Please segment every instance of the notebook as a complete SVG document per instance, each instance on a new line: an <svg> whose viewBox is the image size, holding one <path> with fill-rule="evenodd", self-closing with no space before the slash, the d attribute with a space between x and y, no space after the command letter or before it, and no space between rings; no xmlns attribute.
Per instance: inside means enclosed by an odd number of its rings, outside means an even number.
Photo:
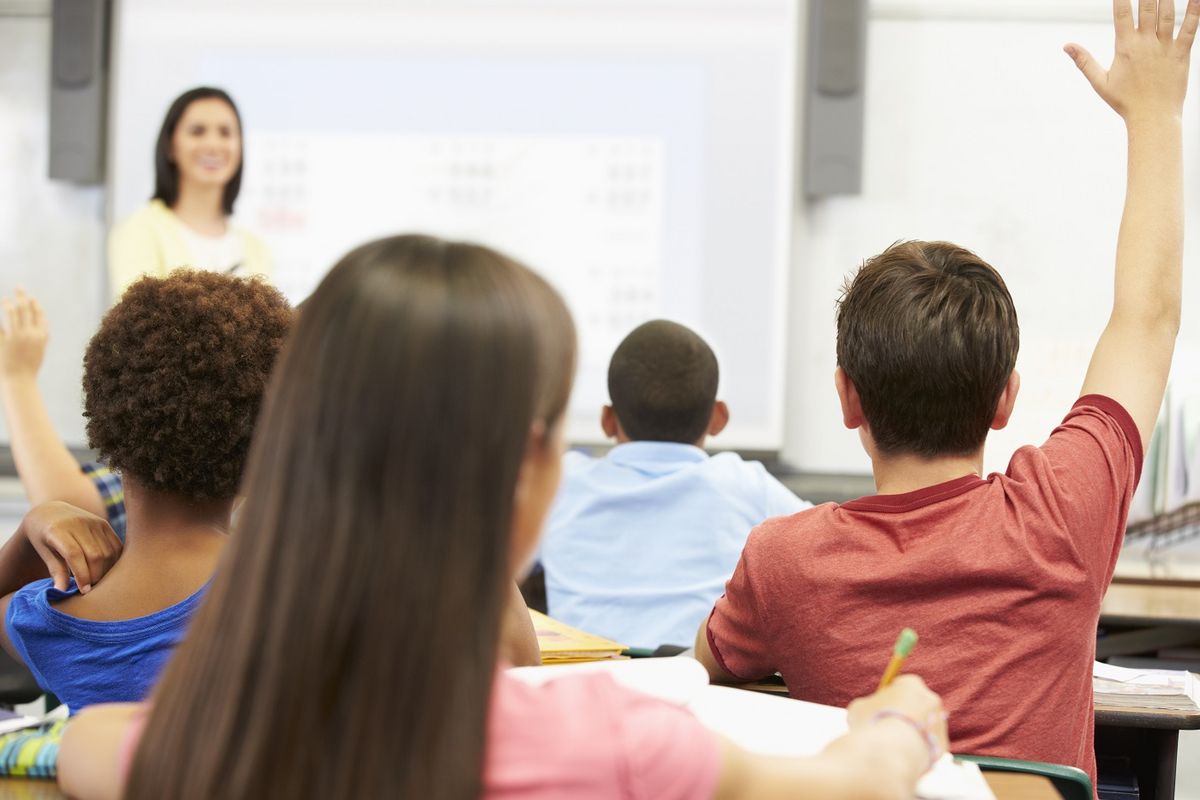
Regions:
<svg viewBox="0 0 1200 800"><path fill-rule="evenodd" d="M1093 673L1094 700L1097 705L1118 706L1135 709L1195 712L1200 711L1200 683L1193 673L1181 670L1143 669L1132 669L1095 662Z"/></svg>
<svg viewBox="0 0 1200 800"><path fill-rule="evenodd" d="M599 662L561 667L525 667L509 669L510 674L535 685L572 673L604 671L623 686L687 708L707 727L723 735L747 750L765 755L801 757L814 755L848 730L846 713L843 709L723 686L709 685L707 671L690 657L638 659L618 662ZM947 754L922 779L918 787L919 800L996 800L976 764L957 762Z"/></svg>
<svg viewBox="0 0 1200 800"><path fill-rule="evenodd" d="M531 609L529 611L541 651L543 664L566 664L602 660L625 659L621 654L627 647L611 640L582 631Z"/></svg>

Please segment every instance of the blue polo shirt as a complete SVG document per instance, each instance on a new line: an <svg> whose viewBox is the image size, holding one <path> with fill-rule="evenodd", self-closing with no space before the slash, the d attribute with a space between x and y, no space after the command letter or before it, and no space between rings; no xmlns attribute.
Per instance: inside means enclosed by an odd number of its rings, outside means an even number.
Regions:
<svg viewBox="0 0 1200 800"><path fill-rule="evenodd" d="M549 614L571 625L634 647L655 647L661 644L691 645L698 629L732 574L751 528L770 517L793 514L811 506L791 493L758 462L747 462L733 452L711 456L696 446L673 443L641 441L617 445L604 458L593 459L572 451L565 456L562 486L549 515L540 556L545 571Z"/></svg>
<svg viewBox="0 0 1200 800"><path fill-rule="evenodd" d="M149 615L123 621L97 621L78 618L57 610L53 604L78 592L72 579L66 592L54 588L52 579L44 579L25 586L12 596L5 621L9 638L42 688L55 694L74 713L89 705L105 702L137 702L145 699L176 646L184 637L188 624L208 588L208 584L181 602Z"/></svg>

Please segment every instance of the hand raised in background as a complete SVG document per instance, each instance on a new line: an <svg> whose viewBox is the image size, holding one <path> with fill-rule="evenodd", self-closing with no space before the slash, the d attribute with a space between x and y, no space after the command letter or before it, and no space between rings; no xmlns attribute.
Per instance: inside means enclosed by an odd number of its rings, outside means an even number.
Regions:
<svg viewBox="0 0 1200 800"><path fill-rule="evenodd" d="M19 288L12 297L3 299L3 319L0 328L0 380L22 377L32 378L36 376L42 364L49 335L46 319L40 303Z"/></svg>
<svg viewBox="0 0 1200 800"><path fill-rule="evenodd" d="M1175 34L1176 0L1136 0L1137 10L1136 18L1129 0L1114 0L1115 52L1112 65L1106 71L1087 50L1078 44L1068 44L1064 48L1100 96L1130 124L1144 117L1180 116L1187 87L1191 48L1200 24L1200 0L1188 0L1179 33Z"/></svg>

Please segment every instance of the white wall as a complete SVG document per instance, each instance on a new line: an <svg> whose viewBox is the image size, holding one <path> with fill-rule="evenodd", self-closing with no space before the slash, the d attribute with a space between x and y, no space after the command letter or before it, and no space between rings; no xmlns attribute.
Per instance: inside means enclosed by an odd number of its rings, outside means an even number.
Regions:
<svg viewBox="0 0 1200 800"><path fill-rule="evenodd" d="M47 177L47 144L50 36L49 3L0 1L0 295L8 296L19 285L41 299L53 328L40 381L55 426L72 445L84 443L80 385L83 351L103 308L103 189L50 181ZM0 444L8 441L7 428L0 414Z"/></svg>
<svg viewBox="0 0 1200 800"><path fill-rule="evenodd" d="M797 208L789 342L784 459L812 471L867 472L870 467L854 433L843 429L831 378L835 365L834 305L842 280L865 259L899 238L950 239L976 251L1004 274L1020 315L1022 389L1011 425L990 438L985 467L1002 470L1015 446L1042 441L1077 396L1090 353L1111 308L1112 266L1124 185L1124 134L1119 118L1096 97L1060 47L1077 40L1107 64L1112 48L1109 0L1041 0L1037 3L881 1L873 4L869 32L864 191L861 196L820 200ZM1193 243L1186 256L1185 320L1176 367L1195 370L1200 346L1200 321L1187 311L1200 309L1199 250ZM1186 115L1186 188L1193 232L1200 212L1200 77L1194 74Z"/></svg>

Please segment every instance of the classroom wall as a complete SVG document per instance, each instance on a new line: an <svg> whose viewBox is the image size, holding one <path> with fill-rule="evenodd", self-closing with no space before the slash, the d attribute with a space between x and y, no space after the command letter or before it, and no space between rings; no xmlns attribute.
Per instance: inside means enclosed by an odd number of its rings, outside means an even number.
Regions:
<svg viewBox="0 0 1200 800"><path fill-rule="evenodd" d="M866 124L866 179L863 195L797 204L788 308L784 459L801 470L862 473L870 469L854 433L842 429L831 379L834 363L833 306L842 280L863 258L901 237L949 238L971 246L1005 273L1021 314L1023 390L1010 429L994 435L987 459L988 469L1001 468L1016 445L1042 439L1074 400L1094 340L1104 324L1111 295L1111 267L1123 187L1123 136L1119 121L1090 91L1059 47L1074 37L1106 59L1111 46L1108 0L1029 0L999 4L986 0L877 0L871 4ZM42 380L56 424L72 444L84 441L78 387L82 351L104 304L103 274L104 192L50 181L44 177L49 5L45 0L0 0L0 247L0 292L21 283L44 298L55 328ZM1200 208L1200 78L1194 78L1187 113L1187 191L1193 226ZM1200 320L1185 318L1177 367L1194 371L1200 357ZM1186 308L1200 308L1196 249L1187 253ZM0 420L0 443L9 438Z"/></svg>
<svg viewBox="0 0 1200 800"><path fill-rule="evenodd" d="M972 248L1004 274L1020 315L1022 342L1018 363L1023 385L1009 429L991 435L984 462L988 471L1002 469L1016 446L1043 441L1077 396L1091 351L1111 308L1112 267L1124 185L1124 132L1119 118L1095 95L1060 47L1071 40L1081 43L1107 64L1112 54L1109 0L1040 0L1036 3L932 2L873 2L869 29L864 190L860 196L801 202L797 207L788 340L788 377L783 458L800 469L822 472L867 472L870 467L854 432L844 430L832 382L835 360L834 306L842 281L866 258L901 238L948 239ZM1185 259L1185 316L1176 369L1195 371L1200 367L1200 280L1200 249L1193 238ZM1200 78L1193 74L1185 121L1186 190L1192 231L1200 213Z"/></svg>
<svg viewBox="0 0 1200 800"><path fill-rule="evenodd" d="M80 385L83 351L103 308L104 188L48 180L47 176L50 27L48 2L0 0L0 294L7 296L19 285L40 299L53 326L40 381L54 425L71 444L84 443ZM9 440L5 422L0 414L0 444Z"/></svg>

